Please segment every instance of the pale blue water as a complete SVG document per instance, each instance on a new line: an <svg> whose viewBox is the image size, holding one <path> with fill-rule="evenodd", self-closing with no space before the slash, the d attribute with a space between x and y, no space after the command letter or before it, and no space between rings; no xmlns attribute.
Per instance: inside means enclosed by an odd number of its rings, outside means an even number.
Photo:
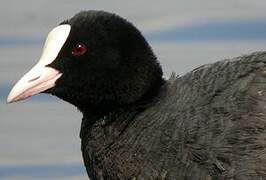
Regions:
<svg viewBox="0 0 266 180"><path fill-rule="evenodd" d="M29 47L38 45L43 44L44 39L42 38L23 37L0 37L0 49L1 47L4 48L2 47L14 48L23 46L24 47Z"/></svg>
<svg viewBox="0 0 266 180"><path fill-rule="evenodd" d="M37 164L35 165L10 165L5 166L1 165L0 168L0 179L5 178L7 179L16 176L24 177L39 178L45 178L49 179L61 177L61 178L66 177L73 177L80 176L84 175L84 166L81 164L51 164L41 165Z"/></svg>
<svg viewBox="0 0 266 180"><path fill-rule="evenodd" d="M152 41L169 42L169 41L173 43L184 42L191 41L189 42L202 41L235 41L250 40L265 41L266 37L266 20L258 20L254 19L256 20L236 21L215 22L199 23L190 25L182 27L173 27L160 31L148 33L146 37Z"/></svg>

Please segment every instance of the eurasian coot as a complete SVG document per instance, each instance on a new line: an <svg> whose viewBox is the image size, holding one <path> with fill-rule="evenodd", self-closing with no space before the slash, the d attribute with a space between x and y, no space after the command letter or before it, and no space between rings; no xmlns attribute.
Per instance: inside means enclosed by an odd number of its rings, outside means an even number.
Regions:
<svg viewBox="0 0 266 180"><path fill-rule="evenodd" d="M124 19L114 14L101 11L84 11L63 22L49 33L40 61L15 86L10 93L7 101L12 102L24 99L41 92L52 94L76 106L83 114L80 136L82 141L82 150L84 162L90 179L177 179L181 180L230 179L266 179L266 64L266 52L260 52L230 60L226 60L200 67L180 77L173 76L168 80L163 80L161 67L149 45L139 31L130 23Z"/></svg>

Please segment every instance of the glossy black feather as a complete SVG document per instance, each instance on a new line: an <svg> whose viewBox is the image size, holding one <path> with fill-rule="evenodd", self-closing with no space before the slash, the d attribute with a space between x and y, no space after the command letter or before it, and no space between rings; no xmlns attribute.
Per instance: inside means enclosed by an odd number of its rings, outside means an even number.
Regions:
<svg viewBox="0 0 266 180"><path fill-rule="evenodd" d="M161 68L148 44L138 30L130 23L116 15L100 11L85 11L64 22L72 26L71 34L56 60L56 61L49 65L63 72L63 76L57 82L55 87L47 91L77 106L83 114L80 136L82 141L82 150L84 161L90 179L177 179L181 180L230 179L266 179L266 110L265 106L266 96L266 52L260 52L203 66L192 71L181 77L173 77L167 81L163 80ZM70 53L71 49L77 42L86 43L89 52L80 58L72 57Z"/></svg>
<svg viewBox="0 0 266 180"><path fill-rule="evenodd" d="M265 106L266 94L266 52L249 55L204 66L181 77L169 79L166 84L161 87L159 95L147 107L137 106L118 110L96 120L94 124L86 124L91 117L84 115L81 134L83 155L87 169L92 179L170 179L190 180L211 179L266 179L266 165L266 133L265 129L266 123L266 110Z"/></svg>

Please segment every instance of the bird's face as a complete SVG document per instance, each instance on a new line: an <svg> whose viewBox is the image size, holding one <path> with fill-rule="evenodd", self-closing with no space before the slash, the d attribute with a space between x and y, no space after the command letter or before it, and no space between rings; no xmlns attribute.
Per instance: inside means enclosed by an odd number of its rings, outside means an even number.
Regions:
<svg viewBox="0 0 266 180"><path fill-rule="evenodd" d="M115 15L109 13L93 11L89 11L79 13L69 20L65 21L55 28L49 33L39 62L27 73L20 79L11 91L6 101L11 102L22 100L39 93L49 93L57 96L81 108L86 106L93 105L97 106L104 105L113 105L119 103L130 103L140 98L157 79L161 79L162 72L160 67L148 44L136 28L123 19Z"/></svg>

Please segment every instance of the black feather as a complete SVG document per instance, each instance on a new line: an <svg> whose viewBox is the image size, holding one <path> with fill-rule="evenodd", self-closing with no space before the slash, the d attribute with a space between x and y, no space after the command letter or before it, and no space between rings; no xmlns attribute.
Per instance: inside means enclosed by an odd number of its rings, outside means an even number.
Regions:
<svg viewBox="0 0 266 180"><path fill-rule="evenodd" d="M161 67L150 47L142 35L131 23L116 15L101 11L83 11L61 24L70 24L72 28L70 35L55 61L50 66L57 69L63 73L62 77L56 82L56 86L45 92L53 94L77 106L83 114L80 136L82 141L82 149L84 161L90 179L169 179L188 180L215 179L219 180L228 179L266 179L266 111L265 107L266 93L266 53L262 52L203 66L180 77L173 76L168 81L163 80ZM77 42L83 42L89 50L83 56L75 57L71 56L71 51Z"/></svg>

